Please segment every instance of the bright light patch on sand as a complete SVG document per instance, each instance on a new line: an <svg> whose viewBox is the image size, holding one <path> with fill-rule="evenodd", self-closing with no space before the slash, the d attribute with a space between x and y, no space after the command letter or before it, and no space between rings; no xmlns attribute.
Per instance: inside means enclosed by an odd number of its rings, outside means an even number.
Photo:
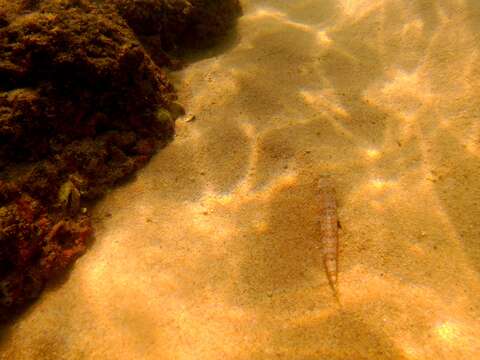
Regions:
<svg viewBox="0 0 480 360"><path fill-rule="evenodd" d="M280 21L284 24L303 31L308 32L312 32L313 30L311 26L298 22L292 20L288 18L287 14L283 12L276 10L272 8L268 8L262 7L250 15L246 16L245 17L251 20L255 20L267 18L272 18L276 20Z"/></svg>
<svg viewBox="0 0 480 360"><path fill-rule="evenodd" d="M455 342L459 339L460 335L460 330L458 325L450 321L446 321L436 327L435 331L439 338L446 342L450 343L454 343Z"/></svg>
<svg viewBox="0 0 480 360"><path fill-rule="evenodd" d="M369 185L370 189L374 191L375 192L380 192L380 193L388 189L388 190L392 190L397 183L396 181L388 180L379 177L375 177L370 180Z"/></svg>
<svg viewBox="0 0 480 360"><path fill-rule="evenodd" d="M269 229L269 225L267 221L262 220L260 221L259 221L254 224L255 230L259 233L264 233Z"/></svg>
<svg viewBox="0 0 480 360"><path fill-rule="evenodd" d="M286 16L283 12L276 10L272 8L266 8L263 7L259 8L254 12L249 15L244 16L244 18L246 18L250 20L259 20L265 18L271 17L272 18L283 18Z"/></svg>
<svg viewBox="0 0 480 360"><path fill-rule="evenodd" d="M479 154L479 142L477 141L467 141L465 147L469 153L473 154L478 156Z"/></svg>
<svg viewBox="0 0 480 360"><path fill-rule="evenodd" d="M293 173L288 173L290 174L286 174L282 177L282 181L278 183L282 186L292 186L296 184L297 180L297 175Z"/></svg>
<svg viewBox="0 0 480 360"><path fill-rule="evenodd" d="M386 184L386 182L384 180L376 178L371 181L371 184L374 189L381 190L385 188Z"/></svg>
<svg viewBox="0 0 480 360"><path fill-rule="evenodd" d="M317 42L322 46L327 46L331 45L332 41L332 40L325 31L318 31L316 34Z"/></svg>
<svg viewBox="0 0 480 360"><path fill-rule="evenodd" d="M208 204L209 203L213 203L214 202L219 204L223 206L231 204L236 200L232 194L218 194L213 198L211 197L206 200Z"/></svg>
<svg viewBox="0 0 480 360"><path fill-rule="evenodd" d="M325 89L320 91L300 90L300 96L304 99L305 103L323 112L326 110L342 117L348 117L348 112L341 106L341 102L333 89Z"/></svg>
<svg viewBox="0 0 480 360"><path fill-rule="evenodd" d="M243 120L240 124L240 127L245 135L250 139L254 139L256 136L255 127L251 124L244 121Z"/></svg>
<svg viewBox="0 0 480 360"><path fill-rule="evenodd" d="M434 331L437 336L442 342L447 344L450 349L461 349L467 353L472 355L475 354L475 357L467 357L472 359L476 358L480 350L480 346L478 344L478 340L479 332L478 325L471 323L463 323L457 321L447 320L435 327Z"/></svg>
<svg viewBox="0 0 480 360"><path fill-rule="evenodd" d="M339 2L341 7L346 15L351 17L360 18L366 13L373 9L377 2L372 1L368 0L340 0Z"/></svg>
<svg viewBox="0 0 480 360"><path fill-rule="evenodd" d="M284 21L285 23L293 28L294 28L307 32L312 32L313 30L311 26L306 25L302 23L297 22L290 20L285 19Z"/></svg>
<svg viewBox="0 0 480 360"><path fill-rule="evenodd" d="M374 149L367 149L366 152L366 157L369 159L374 160L379 158L380 156L380 152L378 150Z"/></svg>

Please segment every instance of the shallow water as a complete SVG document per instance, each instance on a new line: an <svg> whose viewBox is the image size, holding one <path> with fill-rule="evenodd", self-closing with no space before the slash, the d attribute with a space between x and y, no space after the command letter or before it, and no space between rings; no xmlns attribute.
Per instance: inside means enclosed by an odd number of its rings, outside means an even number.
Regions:
<svg viewBox="0 0 480 360"><path fill-rule="evenodd" d="M173 74L182 102L196 121L177 120L177 138L165 149L158 153L134 180L110 193L95 209L96 240L87 253L77 261L67 281L47 292L0 338L0 359L431 359L473 359L480 356L480 186L480 99L479 42L480 6L475 0L401 1L320 0L301 1L244 1L244 15L239 22L235 41L221 51L209 52L184 70ZM336 183L340 219L339 292L341 307L336 303L325 275L321 258L315 179L327 173Z"/></svg>

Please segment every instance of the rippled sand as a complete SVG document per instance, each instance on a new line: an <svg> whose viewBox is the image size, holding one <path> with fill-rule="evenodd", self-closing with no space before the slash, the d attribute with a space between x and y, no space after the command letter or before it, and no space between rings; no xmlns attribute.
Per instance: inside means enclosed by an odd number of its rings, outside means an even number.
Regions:
<svg viewBox="0 0 480 360"><path fill-rule="evenodd" d="M206 55L174 76L183 104L197 118L192 122L178 120L176 140L153 159L134 180L110 193L95 209L97 235L94 244L76 264L66 282L53 287L15 323L0 334L0 359L296 359L480 359L480 42L480 3L475 0L379 0L244 1L244 16L240 19L236 36L230 45ZM339 287L341 306L336 303L325 276L319 246L318 210L314 180L323 173L333 176L337 185L341 231Z"/></svg>

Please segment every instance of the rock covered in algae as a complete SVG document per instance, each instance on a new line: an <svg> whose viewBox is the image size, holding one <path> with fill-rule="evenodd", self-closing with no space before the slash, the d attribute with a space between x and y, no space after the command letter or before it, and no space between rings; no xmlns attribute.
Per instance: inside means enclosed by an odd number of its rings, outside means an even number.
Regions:
<svg viewBox="0 0 480 360"><path fill-rule="evenodd" d="M169 65L168 56L153 59L145 49L155 43L161 52L204 38L209 40L225 31L239 9L237 0L202 1L166 0L112 0L0 0L0 318L4 318L19 306L38 296L47 280L62 271L84 251L92 229L86 204L102 195L107 189L145 164L159 146L165 144L173 136L175 115L175 93L160 65Z"/></svg>
<svg viewBox="0 0 480 360"><path fill-rule="evenodd" d="M95 6L88 1L45 1L34 11L12 18L7 26L0 29L0 134L1 142L0 155L1 159L26 160L42 158L51 152L53 143L58 147L75 139L96 135L99 129L123 131L130 130L147 132L155 123L151 114L158 106L165 106L173 95L173 89L162 72L147 55L133 33L121 17L116 14L112 8ZM171 135L173 128L173 123L169 129L157 129Z"/></svg>
<svg viewBox="0 0 480 360"><path fill-rule="evenodd" d="M141 37L148 37L155 36L159 40L163 50L169 50L174 47L203 47L211 45L228 32L241 12L239 0L119 0L112 0L112 2L134 31Z"/></svg>
<svg viewBox="0 0 480 360"><path fill-rule="evenodd" d="M173 58L166 53L179 49L188 48L202 48L214 45L230 31L241 12L239 0L112 0L111 2L141 40L144 47L157 64L175 68L179 67L178 59Z"/></svg>

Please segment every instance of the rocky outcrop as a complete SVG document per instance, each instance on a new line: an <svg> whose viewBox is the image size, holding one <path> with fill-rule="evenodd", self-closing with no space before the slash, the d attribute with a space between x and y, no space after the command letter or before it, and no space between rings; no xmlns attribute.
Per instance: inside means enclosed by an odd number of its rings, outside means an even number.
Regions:
<svg viewBox="0 0 480 360"><path fill-rule="evenodd" d="M160 66L169 64L168 49L195 44L209 44L229 28L240 11L237 1L116 0L112 2L77 0L26 0L20 1L0 0L0 317L4 317L20 305L37 296L48 279L62 271L85 250L87 240L92 232L88 206L110 187L142 166L158 148L167 143L174 133L174 90ZM163 55L153 59L145 49L154 47Z"/></svg>

